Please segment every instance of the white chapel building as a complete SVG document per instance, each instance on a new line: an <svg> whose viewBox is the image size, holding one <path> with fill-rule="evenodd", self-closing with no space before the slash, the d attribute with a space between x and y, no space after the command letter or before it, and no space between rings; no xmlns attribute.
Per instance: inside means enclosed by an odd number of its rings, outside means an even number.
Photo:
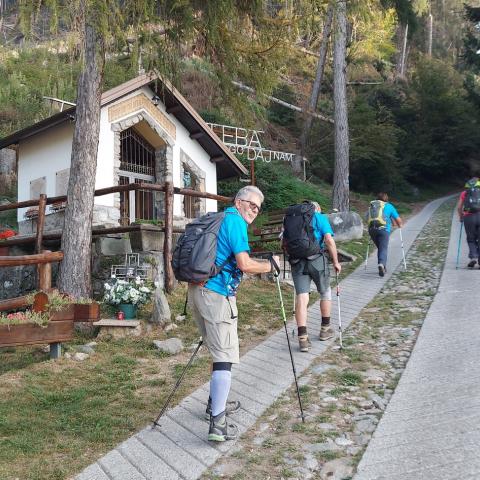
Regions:
<svg viewBox="0 0 480 480"><path fill-rule="evenodd" d="M216 194L218 180L248 174L247 170L222 142L180 93L168 82L160 77L144 74L102 94L100 128L95 189L99 189L132 183L160 183L171 180L175 186ZM34 199L44 192L49 198L67 194L75 116L74 106L0 140L0 149L15 146L17 150L18 202ZM95 197L94 225L114 226L125 225L141 220L155 220L163 216L164 193L138 190ZM217 211L217 201L175 195L174 218L179 221L196 217L208 211ZM62 228L64 204L47 206L46 231ZM18 208L19 234L30 234L35 232L34 222L30 218L35 216L35 210Z"/></svg>

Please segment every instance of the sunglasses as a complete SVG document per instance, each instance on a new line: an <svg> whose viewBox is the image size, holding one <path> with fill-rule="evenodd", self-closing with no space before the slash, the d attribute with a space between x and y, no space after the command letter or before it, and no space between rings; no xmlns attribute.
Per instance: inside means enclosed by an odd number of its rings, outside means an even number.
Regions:
<svg viewBox="0 0 480 480"><path fill-rule="evenodd" d="M241 199L239 200L248 203L250 208L253 212L258 214L259 213L261 212L261 207L260 207L256 204L255 203L248 200Z"/></svg>

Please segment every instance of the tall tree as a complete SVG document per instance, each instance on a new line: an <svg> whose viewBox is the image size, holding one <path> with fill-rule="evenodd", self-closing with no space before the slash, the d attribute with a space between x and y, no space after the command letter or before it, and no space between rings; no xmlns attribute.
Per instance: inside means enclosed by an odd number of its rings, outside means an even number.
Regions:
<svg viewBox="0 0 480 480"><path fill-rule="evenodd" d="M332 198L332 207L340 211L349 211L349 138L348 117L347 94L346 86L347 80L346 72L347 34L347 4L346 0L337 0L335 11L334 67L334 85L335 159Z"/></svg>
<svg viewBox="0 0 480 480"><path fill-rule="evenodd" d="M74 295L87 297L91 295L91 228L93 215L94 197L100 124L100 110L101 90L105 60L105 40L98 22L99 17L98 5L87 0L79 0L79 20L82 43L82 67L77 88L77 105L75 115L75 126L72 147L71 162L64 227L62 235L61 249L64 253L64 258L60 265L59 274L57 283L60 290Z"/></svg>
<svg viewBox="0 0 480 480"><path fill-rule="evenodd" d="M311 112L315 111L317 106L323 79L327 55L328 46L332 25L334 9L332 3L330 3L327 10L320 46L315 79L313 85L307 109ZM300 138L300 150L302 159L306 156L306 145L313 121L313 117L308 114L304 116L304 121Z"/></svg>

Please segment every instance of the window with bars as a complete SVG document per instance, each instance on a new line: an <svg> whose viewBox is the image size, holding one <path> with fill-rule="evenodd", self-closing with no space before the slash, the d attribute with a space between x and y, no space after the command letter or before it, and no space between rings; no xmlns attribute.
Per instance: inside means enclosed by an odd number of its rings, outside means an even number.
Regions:
<svg viewBox="0 0 480 480"><path fill-rule="evenodd" d="M186 218L196 218L199 214L199 204L197 198L185 195L183 200L184 208L184 213ZM195 175L184 166L183 179L183 184L184 188L195 190L198 190L198 183Z"/></svg>
<svg viewBox="0 0 480 480"><path fill-rule="evenodd" d="M153 147L132 128L130 128L120 133L121 145L120 169L124 171L146 175L155 176L155 151Z"/></svg>

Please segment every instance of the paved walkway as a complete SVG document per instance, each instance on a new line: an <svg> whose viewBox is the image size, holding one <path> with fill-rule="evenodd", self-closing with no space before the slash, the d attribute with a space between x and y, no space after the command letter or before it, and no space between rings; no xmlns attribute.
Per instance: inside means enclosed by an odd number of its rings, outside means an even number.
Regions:
<svg viewBox="0 0 480 480"><path fill-rule="evenodd" d="M480 474L480 312L479 307L480 271L466 269L467 247L463 231L460 269L455 269L460 224L454 214L447 259L438 292L430 308L409 361L394 394L360 463L355 480L417 480L480 479Z"/></svg>
<svg viewBox="0 0 480 480"><path fill-rule="evenodd" d="M206 383L171 410L161 419L161 427L153 429L149 425L83 471L75 480L141 480L196 479L224 453L231 449L235 442L215 444L207 441L208 424L204 419L205 408L210 384ZM283 328L243 356L239 365L233 368L231 397L241 400L242 410L233 417L241 433L247 431L257 419L293 382L292 369ZM366 304L376 295L395 269L402 261L399 235L397 231L392 234L390 246L389 270L383 279L379 277L376 266L375 253L371 256L366 272L363 265L341 282L342 323L345 329ZM405 250L409 248L425 224L443 200L437 200L429 204L408 222L403 231ZM295 341L294 355L298 376L334 341L321 342L314 339L310 352L301 354ZM308 324L311 332L319 332L321 321L318 302L309 309ZM332 307L332 323L338 323L336 304ZM293 327L293 320L289 325L289 332Z"/></svg>

